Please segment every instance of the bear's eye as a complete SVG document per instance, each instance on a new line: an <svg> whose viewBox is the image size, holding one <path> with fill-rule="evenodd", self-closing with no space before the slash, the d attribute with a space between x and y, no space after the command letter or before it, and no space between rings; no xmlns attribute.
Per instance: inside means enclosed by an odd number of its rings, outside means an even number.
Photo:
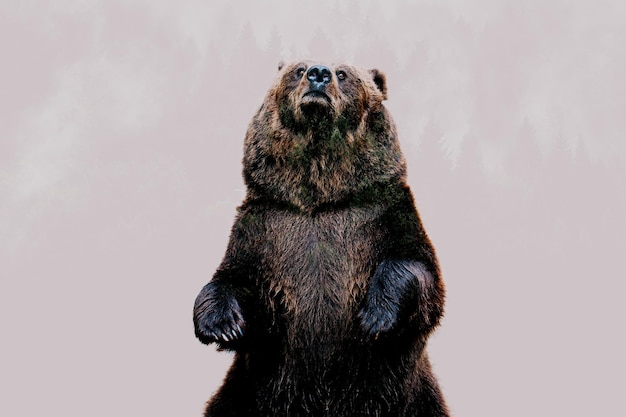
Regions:
<svg viewBox="0 0 626 417"><path fill-rule="evenodd" d="M336 73L338 80L342 81L346 79L347 77L346 71L340 70Z"/></svg>
<svg viewBox="0 0 626 417"><path fill-rule="evenodd" d="M305 71L305 68L303 67L301 67L296 70L296 75L299 79L300 78L304 75Z"/></svg>

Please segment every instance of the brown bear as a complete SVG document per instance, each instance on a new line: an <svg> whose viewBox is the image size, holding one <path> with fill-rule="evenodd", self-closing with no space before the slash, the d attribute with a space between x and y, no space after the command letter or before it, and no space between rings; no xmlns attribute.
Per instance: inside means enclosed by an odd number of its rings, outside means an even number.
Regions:
<svg viewBox="0 0 626 417"><path fill-rule="evenodd" d="M443 314L445 290L435 252L424 229L406 181L406 168L393 120L382 103L387 97L386 78L379 70L362 70L349 65L323 65L305 61L279 66L278 76L251 122L246 135L243 163L247 194L238 211L224 259L210 282L200 291L194 306L195 334L202 342L235 352L234 360L221 388L207 404L205 416L298 417L302 416L359 417L448 416L447 408L425 350L427 339Z"/></svg>

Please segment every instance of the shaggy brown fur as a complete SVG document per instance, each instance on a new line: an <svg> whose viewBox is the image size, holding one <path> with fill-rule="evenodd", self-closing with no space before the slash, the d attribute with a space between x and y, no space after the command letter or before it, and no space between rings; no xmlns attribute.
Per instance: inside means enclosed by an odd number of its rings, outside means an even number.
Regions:
<svg viewBox="0 0 626 417"><path fill-rule="evenodd" d="M405 179L406 170L393 121L382 103L387 94L384 74L376 70L366 71L348 65L320 66L307 61L280 66L278 77L249 126L245 141L244 176L249 191L236 219L224 260L209 284L204 287L195 301L194 320L196 335L204 343L217 343L220 348L235 351L235 359L221 389L207 405L206 416L257 416L261 417L332 416L448 416L445 403L431 369L425 348L428 337L443 314L444 288L434 250L421 223Z"/></svg>

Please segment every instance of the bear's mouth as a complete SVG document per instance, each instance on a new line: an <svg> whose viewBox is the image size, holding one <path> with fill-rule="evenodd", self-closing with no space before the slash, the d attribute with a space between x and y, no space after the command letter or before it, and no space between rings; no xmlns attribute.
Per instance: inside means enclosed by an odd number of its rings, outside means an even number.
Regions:
<svg viewBox="0 0 626 417"><path fill-rule="evenodd" d="M325 92L317 90L309 90L303 94L302 98L305 103L310 102L323 102L327 104L331 104L331 99Z"/></svg>

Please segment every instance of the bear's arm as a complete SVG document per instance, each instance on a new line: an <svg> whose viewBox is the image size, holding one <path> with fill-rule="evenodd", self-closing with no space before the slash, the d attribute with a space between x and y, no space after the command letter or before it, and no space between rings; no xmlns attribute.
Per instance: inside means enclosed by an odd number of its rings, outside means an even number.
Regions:
<svg viewBox="0 0 626 417"><path fill-rule="evenodd" d="M199 340L206 344L217 342L222 347L226 347L230 343L243 337L246 324L243 312L246 300L253 289L253 273L258 270L258 263L254 248L255 235L258 239L258 228L255 223L250 221L251 215L242 210L238 215L232 228L225 256L210 282L204 286L195 300L194 311L194 323L195 333Z"/></svg>
<svg viewBox="0 0 626 417"><path fill-rule="evenodd" d="M411 193L407 186L401 186L394 192L389 207L381 220L384 233L382 260L378 266L370 282L362 308L359 314L364 330L369 334L375 337L381 334L411 331L426 335L438 324L443 312L445 291L434 249L423 227Z"/></svg>

